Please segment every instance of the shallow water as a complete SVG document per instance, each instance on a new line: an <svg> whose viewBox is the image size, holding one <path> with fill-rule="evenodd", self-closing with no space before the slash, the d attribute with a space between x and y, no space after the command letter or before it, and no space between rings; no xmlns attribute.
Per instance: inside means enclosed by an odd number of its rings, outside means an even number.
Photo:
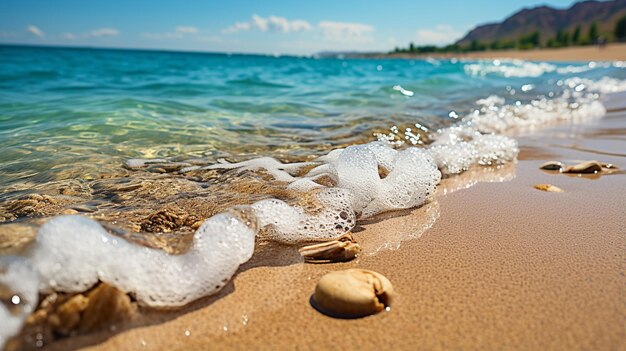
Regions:
<svg viewBox="0 0 626 351"><path fill-rule="evenodd" d="M96 177L103 172L117 171L125 159L175 156L242 159L260 155L296 158L327 152L330 148L374 140L373 131L384 132L394 125L405 128L417 122L430 127L442 127L454 121L448 114L452 111L464 116L474 108L476 100L494 94L505 97L508 103L523 102L551 92L559 93L558 81L575 76L595 80L607 76L624 80L626 73L622 63L563 64L495 61L327 59L163 52L20 47L1 46L0 54L0 199L23 194L23 189L56 180Z"/></svg>

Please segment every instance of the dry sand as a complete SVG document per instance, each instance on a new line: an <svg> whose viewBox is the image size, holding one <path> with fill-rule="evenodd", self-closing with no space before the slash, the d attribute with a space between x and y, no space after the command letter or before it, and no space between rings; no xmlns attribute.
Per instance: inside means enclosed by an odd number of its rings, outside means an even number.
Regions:
<svg viewBox="0 0 626 351"><path fill-rule="evenodd" d="M554 49L518 50L488 51L466 53L462 54L421 55L399 54L392 54L391 57L409 58L422 57L433 57L437 58L458 57L478 59L489 59L502 58L532 60L545 61L605 61L626 60L626 44L610 44L601 49L597 46L573 47Z"/></svg>
<svg viewBox="0 0 626 351"><path fill-rule="evenodd" d="M294 248L278 247L262 248L220 294L194 303L181 311L147 313L139 325L62 340L51 345L50 349L72 349L88 347L99 350L300 349L404 349L611 350L626 349L626 176L623 172L600 176L573 176L545 173L537 167L546 160L553 159L564 161L596 159L626 167L626 115L613 113L599 121L550 129L519 139L522 149L519 162L499 170L478 170L444 181L435 200L423 207L366 223L355 230L355 237L365 246L365 254L349 263L321 265L303 264ZM353 320L334 319L321 314L310 306L309 299L320 276L329 271L354 267L370 269L383 273L390 279L398 293L390 312ZM549 183L564 189L565 193L547 193L532 188L537 183Z"/></svg>

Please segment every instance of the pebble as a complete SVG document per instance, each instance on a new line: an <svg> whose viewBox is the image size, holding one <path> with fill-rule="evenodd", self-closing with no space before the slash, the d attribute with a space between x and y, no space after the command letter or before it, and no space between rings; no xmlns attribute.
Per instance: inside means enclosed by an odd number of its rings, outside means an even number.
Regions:
<svg viewBox="0 0 626 351"><path fill-rule="evenodd" d="M560 188L550 184L538 184L533 186L536 189L548 192L564 192L564 190Z"/></svg>
<svg viewBox="0 0 626 351"><path fill-rule="evenodd" d="M392 285L388 279L379 273L373 271L362 269L349 269L327 273L321 278L316 287L312 302L319 311L332 317L347 318L356 318L371 315L385 310L390 304L394 295L394 291Z"/></svg>
<svg viewBox="0 0 626 351"><path fill-rule="evenodd" d="M557 170L557 171L561 170L564 166L561 162L555 161L548 161L540 166L539 168L545 170Z"/></svg>

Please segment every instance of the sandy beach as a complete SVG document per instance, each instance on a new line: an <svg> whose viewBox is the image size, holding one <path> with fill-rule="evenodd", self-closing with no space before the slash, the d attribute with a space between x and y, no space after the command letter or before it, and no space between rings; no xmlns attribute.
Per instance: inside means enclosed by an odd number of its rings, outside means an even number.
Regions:
<svg viewBox="0 0 626 351"><path fill-rule="evenodd" d="M415 210L391 214L364 223L354 230L355 237L365 247L362 256L348 263L317 265L303 263L294 247L262 247L218 295L197 301L182 310L171 312L145 312L134 324L116 327L110 331L64 339L50 345L49 350L85 349L102 350L135 349L155 350L214 349L414 349L617 350L626 348L626 330L623 323L626 313L626 263L624 219L626 215L626 178L622 171L607 175L575 176L546 173L537 167L547 160L573 161L596 159L625 167L626 117L623 113L610 113L601 120L541 130L519 139L521 150L518 162L499 169L477 169L443 181L433 201ZM391 280L398 294L390 311L364 318L349 320L327 317L311 307L309 300L318 279L328 271L356 267L382 272ZM564 189L565 193L549 193L534 189L533 184L548 183Z"/></svg>
<svg viewBox="0 0 626 351"><path fill-rule="evenodd" d="M389 57L407 58L426 57L441 58L458 57L474 59L492 59L499 58L518 59L538 61L562 61L566 62L573 61L603 61L626 60L626 44L609 44L602 48L595 46L572 47L553 49L521 50L512 50L492 51L474 52L459 54L434 54L430 55L394 54L387 55Z"/></svg>

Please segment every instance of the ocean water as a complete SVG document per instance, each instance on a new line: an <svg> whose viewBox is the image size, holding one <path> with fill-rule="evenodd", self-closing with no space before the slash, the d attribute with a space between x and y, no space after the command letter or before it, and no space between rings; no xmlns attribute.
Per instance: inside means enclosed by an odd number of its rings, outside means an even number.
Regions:
<svg viewBox="0 0 626 351"><path fill-rule="evenodd" d="M550 94L559 94L566 78L577 77L598 81L603 77L626 79L626 71L621 63L550 63L444 60L325 59L194 53L23 47L2 46L0 52L0 199L18 195L13 186L20 183L37 184L68 178L93 177L106 170L113 170L129 158L173 157L177 156L242 159L260 156L278 156L288 159L322 154L335 147L375 140L373 133L386 131L394 125L403 130L416 124L438 129L455 121L449 114L463 116L476 108L476 100L493 95L504 97L507 103L525 102Z"/></svg>

